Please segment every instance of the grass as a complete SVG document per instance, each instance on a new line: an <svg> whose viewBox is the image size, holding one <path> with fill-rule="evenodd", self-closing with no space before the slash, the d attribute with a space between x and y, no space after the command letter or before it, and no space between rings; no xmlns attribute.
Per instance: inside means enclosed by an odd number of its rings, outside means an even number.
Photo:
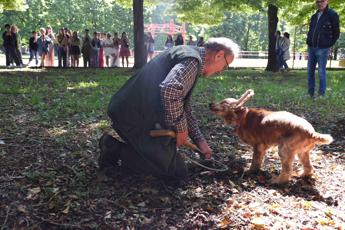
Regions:
<svg viewBox="0 0 345 230"><path fill-rule="evenodd" d="M71 228L76 229L102 229L119 228L127 226L141 226L148 228L167 229L168 225L180 228L196 228L219 229L219 223L230 223L234 226L250 226L251 219L262 213L261 217L268 220L267 227L277 223L284 228L298 229L311 227L321 228L326 224L338 223L344 220L337 216L343 213L344 201L340 187L344 184L343 167L345 92L345 71L329 71L327 97L311 100L307 95L306 71L293 71L286 73L269 73L262 70L251 70L247 69L231 70L210 79L200 78L193 94L193 102L196 117L200 122L201 128L216 156L229 166L230 171L223 174L206 174L199 172L197 168L191 167L193 177L187 187L174 190L158 181L139 177L120 174L113 180L98 183L96 179L98 168L97 161L99 154L98 140L104 130L111 131L106 110L111 97L126 81L134 72L122 69L79 69L26 69L14 70L0 69L0 138L3 142L0 146L0 201L0 221L4 229L14 227L49 229ZM246 177L238 170L241 162L250 163L251 150L242 146L220 119L212 116L207 107L209 102L229 97L238 97L249 88L254 89L256 95L247 105L277 110L287 110L306 117L314 126L316 130L325 133L331 133L335 140L329 148L316 150L312 157L317 173L317 185L312 186L299 180L282 189L270 187L265 181L269 179L266 174L275 175L279 170L279 162L274 156L269 157L265 169L267 173L257 178ZM323 210L332 210L336 213L326 222L317 221L325 216ZM204 216L209 222L200 222L199 216ZM277 204L276 211L272 212L272 203ZM260 210L252 209L255 205L260 204ZM293 220L300 225L292 225ZM237 162L233 157L242 159Z"/></svg>
<svg viewBox="0 0 345 230"><path fill-rule="evenodd" d="M119 69L100 70L88 69L70 69L66 70L56 69L9 72L0 72L0 93L6 95L2 98L9 100L10 95L17 95L25 104L38 112L36 119L41 120L63 119L75 116L86 119L101 116L106 113L106 107L112 95L120 88L133 72ZM281 110L291 109L295 111L308 111L316 113L326 120L332 119L336 116L342 116L345 109L345 71L328 71L328 79L327 96L313 100L307 97L306 71L293 71L286 73L271 73L260 70L243 70L231 70L210 79L200 78L193 95L195 102L206 106L210 101L218 100L228 97L239 97L245 90L250 88L254 89L256 95L248 104L252 106Z"/></svg>

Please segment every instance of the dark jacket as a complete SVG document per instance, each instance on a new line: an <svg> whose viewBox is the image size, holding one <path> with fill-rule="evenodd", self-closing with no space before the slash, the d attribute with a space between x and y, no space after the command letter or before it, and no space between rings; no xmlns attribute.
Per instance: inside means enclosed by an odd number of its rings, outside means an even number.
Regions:
<svg viewBox="0 0 345 230"><path fill-rule="evenodd" d="M321 48L328 48L334 45L339 37L340 33L339 22L339 18L338 14L327 6L327 7L317 21L318 15L318 10L311 18L307 39L307 43L310 47Z"/></svg>
<svg viewBox="0 0 345 230"><path fill-rule="evenodd" d="M184 46L178 46L161 53L161 54L147 64L134 75L112 98L108 108L108 114L112 119L117 121L127 129L137 129L143 126L149 126L151 129L156 122L164 124L164 112L160 99L160 85L173 67L184 59L189 57L196 58L199 62L199 70L200 72L201 60L200 54L196 47ZM190 92L186 99L190 96Z"/></svg>
<svg viewBox="0 0 345 230"><path fill-rule="evenodd" d="M38 49L38 44L36 39L36 42L34 37L30 37L29 42L29 49L32 50L37 51Z"/></svg>
<svg viewBox="0 0 345 230"><path fill-rule="evenodd" d="M16 34L11 32L11 35L7 35L7 32L4 32L2 36L3 40L3 46L6 48L18 48L17 45L17 38Z"/></svg>

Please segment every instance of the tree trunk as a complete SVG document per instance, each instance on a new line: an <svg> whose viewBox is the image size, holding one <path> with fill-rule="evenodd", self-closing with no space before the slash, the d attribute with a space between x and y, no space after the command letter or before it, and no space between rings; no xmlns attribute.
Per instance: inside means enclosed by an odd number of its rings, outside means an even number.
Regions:
<svg viewBox="0 0 345 230"><path fill-rule="evenodd" d="M244 48L245 46L245 51L249 51L248 50L249 37L250 29L251 25L249 21L247 24L247 29L245 39L245 43Z"/></svg>
<svg viewBox="0 0 345 230"><path fill-rule="evenodd" d="M144 0L133 0L133 11L134 31L134 64L133 69L138 69L142 67L146 64L147 60L146 48L144 42L144 31L143 4Z"/></svg>
<svg viewBox="0 0 345 230"><path fill-rule="evenodd" d="M276 57L276 53L275 49L276 45L276 40L275 33L277 29L278 19L277 15L278 9L275 5L269 4L268 9L268 34L269 38L268 57L268 61L267 65L266 70L267 71L277 72L279 68L278 67Z"/></svg>

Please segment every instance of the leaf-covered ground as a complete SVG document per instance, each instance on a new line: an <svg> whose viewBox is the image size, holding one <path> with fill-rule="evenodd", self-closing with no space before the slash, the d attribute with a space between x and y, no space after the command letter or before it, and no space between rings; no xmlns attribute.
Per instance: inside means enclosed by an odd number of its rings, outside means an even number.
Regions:
<svg viewBox="0 0 345 230"><path fill-rule="evenodd" d="M215 158L229 166L229 171L221 173L205 171L192 164L188 164L190 169L190 181L183 185L170 184L153 178L128 174L119 170L110 178L101 181L97 176L98 139L104 131L111 131L106 114L106 107L112 94L123 84L131 72L120 70L0 70L0 229L130 229L134 228L155 229L345 229L345 110L344 71L329 72L329 96L312 101L305 96L306 79L304 71L295 71L282 75L273 75L257 70L244 70L230 71L219 77L207 80L201 79L194 93L194 110L203 131L215 153ZM287 110L308 119L320 133L331 133L335 140L331 145L316 148L310 156L316 173L312 179L294 178L288 185L280 187L270 185L267 180L281 171L277 153L274 149L267 154L262 172L256 175L249 175L245 172L251 160L251 149L234 136L232 128L224 126L223 122L208 111L207 104L212 100L238 95L248 88L254 88L256 95L249 105L277 110ZM191 154L188 150L181 148L182 153ZM296 160L295 168L302 169Z"/></svg>

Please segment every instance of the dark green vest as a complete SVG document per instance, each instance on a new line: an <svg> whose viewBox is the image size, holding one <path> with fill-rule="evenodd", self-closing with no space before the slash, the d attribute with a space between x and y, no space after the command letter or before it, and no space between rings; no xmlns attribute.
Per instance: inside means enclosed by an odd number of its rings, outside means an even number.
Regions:
<svg viewBox="0 0 345 230"><path fill-rule="evenodd" d="M130 79L123 86L111 99L108 109L108 115L123 133L130 136L149 131L149 130L154 128L154 124L157 122L164 125L164 113L161 98L159 84L163 82L167 75L174 66L182 61L183 59L192 57L197 59L199 63L199 74L201 69L201 57L198 48L189 46L176 46L167 51L165 51L152 60L141 69ZM190 91L184 100L188 100L191 94Z"/></svg>

